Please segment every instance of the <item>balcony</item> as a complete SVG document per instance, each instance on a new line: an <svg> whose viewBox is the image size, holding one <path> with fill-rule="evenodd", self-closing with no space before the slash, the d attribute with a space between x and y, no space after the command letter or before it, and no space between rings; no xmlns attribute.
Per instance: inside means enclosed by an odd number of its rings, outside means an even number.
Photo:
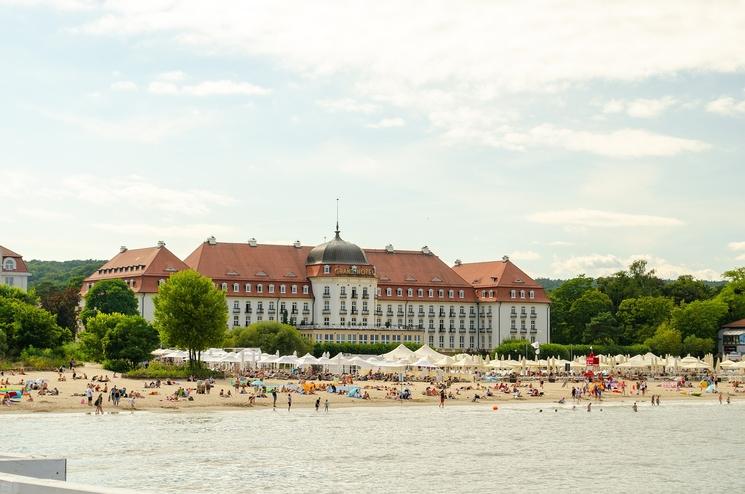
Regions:
<svg viewBox="0 0 745 494"><path fill-rule="evenodd" d="M341 292L343 293L340 293L339 298L341 299L345 299L347 298L347 294L345 292Z"/></svg>
<svg viewBox="0 0 745 494"><path fill-rule="evenodd" d="M537 313L533 312L531 313L530 314L530 318L533 319L537 318Z"/></svg>
<svg viewBox="0 0 745 494"><path fill-rule="evenodd" d="M387 311L386 314L388 317L392 317L393 315L393 311Z"/></svg>
<svg viewBox="0 0 745 494"><path fill-rule="evenodd" d="M466 312L465 311L461 311L459 314L460 317L464 317L466 316Z"/></svg>
<svg viewBox="0 0 745 494"><path fill-rule="evenodd" d="M302 312L303 315L307 315L310 314L310 310L308 309L303 309Z"/></svg>
<svg viewBox="0 0 745 494"><path fill-rule="evenodd" d="M369 299L369 294L365 293L363 293L361 297L364 301L365 300Z"/></svg>
<svg viewBox="0 0 745 494"><path fill-rule="evenodd" d="M257 310L257 314L264 314L264 309L260 307Z"/></svg>
<svg viewBox="0 0 745 494"><path fill-rule="evenodd" d="M247 307L245 311L247 314L251 314L252 312L252 308L248 307L248 309Z"/></svg>
<svg viewBox="0 0 745 494"><path fill-rule="evenodd" d="M421 311L419 311L418 314L419 317L424 317L425 313L423 310Z"/></svg>
<svg viewBox="0 0 745 494"><path fill-rule="evenodd" d="M330 315L330 309L323 309L322 312L323 315Z"/></svg>
<svg viewBox="0 0 745 494"><path fill-rule="evenodd" d="M439 317L444 318L442 317L446 317L446 313L444 311L440 311L439 313Z"/></svg>
<svg viewBox="0 0 745 494"><path fill-rule="evenodd" d="M323 293L323 296L321 296L325 299L329 299L330 297L330 293Z"/></svg>
<svg viewBox="0 0 745 494"><path fill-rule="evenodd" d="M464 328L459 328L458 332L461 333L466 333L466 329Z"/></svg>
<svg viewBox="0 0 745 494"><path fill-rule="evenodd" d="M456 313L454 312L450 312L449 315L450 318L454 318L456 317Z"/></svg>
<svg viewBox="0 0 745 494"><path fill-rule="evenodd" d="M298 313L297 309L296 308L292 308L294 309L291 309L290 313L293 314L293 315Z"/></svg>
<svg viewBox="0 0 745 494"><path fill-rule="evenodd" d="M232 310L233 314L240 314L241 311L240 308L238 308L234 307Z"/></svg>
<svg viewBox="0 0 745 494"><path fill-rule="evenodd" d="M352 292L351 297L351 299L357 299L358 297L357 293L356 292Z"/></svg>
<svg viewBox="0 0 745 494"><path fill-rule="evenodd" d="M350 312L351 314L352 315L356 315L358 314L358 310L353 308L353 310L352 308Z"/></svg>
<svg viewBox="0 0 745 494"><path fill-rule="evenodd" d="M510 315L512 318L516 318L517 316L517 312L514 312L514 311L510 313Z"/></svg>
<svg viewBox="0 0 745 494"><path fill-rule="evenodd" d="M404 316L404 312L402 311L398 311L397 314L398 317L402 317Z"/></svg>
<svg viewBox="0 0 745 494"><path fill-rule="evenodd" d="M432 311L428 313L428 315L430 318L435 317L435 312Z"/></svg>
<svg viewBox="0 0 745 494"><path fill-rule="evenodd" d="M276 312L276 310L272 308L271 308L269 309L268 310L268 314L275 314Z"/></svg>
<svg viewBox="0 0 745 494"><path fill-rule="evenodd" d="M361 314L364 315L369 315L369 313L368 309L362 309Z"/></svg>

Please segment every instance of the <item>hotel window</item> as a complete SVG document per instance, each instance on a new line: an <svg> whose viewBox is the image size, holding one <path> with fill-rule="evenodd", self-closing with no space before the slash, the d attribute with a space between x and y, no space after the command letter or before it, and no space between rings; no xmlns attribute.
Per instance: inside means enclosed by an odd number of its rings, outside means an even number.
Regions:
<svg viewBox="0 0 745 494"><path fill-rule="evenodd" d="M159 279L158 282L158 286L162 286L165 282L165 279ZM90 284L89 287L90 289Z"/></svg>
<svg viewBox="0 0 745 494"><path fill-rule="evenodd" d="M512 319L510 329L515 330L516 330L516 320L514 319Z"/></svg>
<svg viewBox="0 0 745 494"><path fill-rule="evenodd" d="M340 323L342 326L346 324L346 320L344 316L343 316L341 317L340 318Z"/></svg>
<svg viewBox="0 0 745 494"><path fill-rule="evenodd" d="M245 286L245 291L246 293L250 293L251 291L251 285L250 283L246 283Z"/></svg>
<svg viewBox="0 0 745 494"><path fill-rule="evenodd" d="M461 319L459 324L459 328L461 329L465 329L465 320Z"/></svg>
<svg viewBox="0 0 745 494"><path fill-rule="evenodd" d="M221 284L221 288L223 291L227 291L228 287L227 283L223 283Z"/></svg>
<svg viewBox="0 0 745 494"><path fill-rule="evenodd" d="M324 286L323 295L325 296L329 296L330 294L330 287L328 286Z"/></svg>
<svg viewBox="0 0 745 494"><path fill-rule="evenodd" d="M530 299L534 299L535 298L535 294L534 290L530 290L529 293L529 297Z"/></svg>
<svg viewBox="0 0 745 494"><path fill-rule="evenodd" d="M489 298L493 298L494 296L494 292L493 290L489 290L488 292L488 296Z"/></svg>
<svg viewBox="0 0 745 494"><path fill-rule="evenodd" d="M233 326L235 327L239 325L239 317L238 315L234 315L233 320Z"/></svg>
<svg viewBox="0 0 745 494"><path fill-rule="evenodd" d="M460 348L464 348L465 344L465 337L464 335L460 335L459 340L459 346Z"/></svg>
<svg viewBox="0 0 745 494"><path fill-rule="evenodd" d="M511 291L510 289L510 298L515 299L516 297L516 290L512 289Z"/></svg>
<svg viewBox="0 0 745 494"><path fill-rule="evenodd" d="M444 296L444 289L439 289L438 292L438 296L439 298L443 298Z"/></svg>
<svg viewBox="0 0 745 494"><path fill-rule="evenodd" d="M308 293L309 295L309 287L306 285L304 285L303 288L303 294L307 295Z"/></svg>
<svg viewBox="0 0 745 494"><path fill-rule="evenodd" d="M448 298L454 298L454 290L450 289L452 290L448 290Z"/></svg>
<svg viewBox="0 0 745 494"><path fill-rule="evenodd" d="M410 288L408 289L407 290L407 296L409 297L413 297L413 290L414 289Z"/></svg>
<svg viewBox="0 0 745 494"><path fill-rule="evenodd" d="M238 301L234 301L233 304L233 309L235 309L240 310L239 303Z"/></svg>
<svg viewBox="0 0 745 494"><path fill-rule="evenodd" d="M245 326L249 326L251 323L251 316L249 315L248 314L245 318Z"/></svg>
<svg viewBox="0 0 745 494"><path fill-rule="evenodd" d="M440 335L439 338L439 347L444 347L444 335Z"/></svg>
<svg viewBox="0 0 745 494"><path fill-rule="evenodd" d="M239 288L239 283L234 283L233 286L233 292L237 292L236 293L240 291Z"/></svg>
<svg viewBox="0 0 745 494"><path fill-rule="evenodd" d="M12 258L7 258L4 262L4 269L7 271L12 271L16 269L16 263L14 259Z"/></svg>
<svg viewBox="0 0 745 494"><path fill-rule="evenodd" d="M459 290L459 298L462 299L464 298L464 290Z"/></svg>
<svg viewBox="0 0 745 494"><path fill-rule="evenodd" d="M271 301L270 300L268 308L270 312L274 310L274 303L275 302Z"/></svg>
<svg viewBox="0 0 745 494"><path fill-rule="evenodd" d="M297 285L292 285L291 288L291 293L293 294L297 294Z"/></svg>
<svg viewBox="0 0 745 494"><path fill-rule="evenodd" d="M271 293L269 294L274 293L274 284L269 284L268 287L268 292Z"/></svg>
<svg viewBox="0 0 745 494"><path fill-rule="evenodd" d="M396 291L396 295L400 297L401 296L403 295L403 290L401 288L397 288Z"/></svg>
<svg viewBox="0 0 745 494"><path fill-rule="evenodd" d="M251 302L249 301L248 300L245 304L245 312L250 313L251 311Z"/></svg>
<svg viewBox="0 0 745 494"><path fill-rule="evenodd" d="M340 295L342 296L346 296L346 288L345 286L341 286L340 289Z"/></svg>
<svg viewBox="0 0 745 494"><path fill-rule="evenodd" d="M521 320L521 330L526 330L526 324L525 320Z"/></svg>
<svg viewBox="0 0 745 494"><path fill-rule="evenodd" d="M306 302L304 302L303 305L303 311L308 311L309 309L308 303Z"/></svg>
<svg viewBox="0 0 745 494"><path fill-rule="evenodd" d="M257 293L263 293L263 285L261 284L257 284Z"/></svg>
<svg viewBox="0 0 745 494"><path fill-rule="evenodd" d="M330 272L330 266L328 265L324 265L323 270L324 274L329 274Z"/></svg>
<svg viewBox="0 0 745 494"><path fill-rule="evenodd" d="M429 288L428 293L429 298L433 298L434 296L434 290Z"/></svg>
<svg viewBox="0 0 745 494"><path fill-rule="evenodd" d="M521 299L525 299L525 290L520 290L520 297Z"/></svg>
<svg viewBox="0 0 745 494"><path fill-rule="evenodd" d="M530 323L531 323L530 326L531 331L535 331L536 329L536 322L535 320L531 320Z"/></svg>
<svg viewBox="0 0 745 494"><path fill-rule="evenodd" d="M422 296L423 298L423 288L422 290L421 288L417 290L417 296L421 298Z"/></svg>
<svg viewBox="0 0 745 494"><path fill-rule="evenodd" d="M285 294L286 292L286 287L283 283L281 286L280 284L280 294Z"/></svg>
<svg viewBox="0 0 745 494"><path fill-rule="evenodd" d="M454 348L455 346L455 337L454 335L450 335L449 340L449 344L451 348Z"/></svg>
<svg viewBox="0 0 745 494"><path fill-rule="evenodd" d="M475 329L475 324L473 320L470 320L469 323L469 329Z"/></svg>
<svg viewBox="0 0 745 494"><path fill-rule="evenodd" d="M330 322L329 324L329 317L324 317L324 324L325 326L329 326Z"/></svg>
<svg viewBox="0 0 745 494"><path fill-rule="evenodd" d="M323 310L325 311L329 311L330 309L330 302L327 300L324 301L324 306Z"/></svg>
<svg viewBox="0 0 745 494"><path fill-rule="evenodd" d="M428 328L432 330L434 329L434 320L432 319L430 319L428 324Z"/></svg>
<svg viewBox="0 0 745 494"><path fill-rule="evenodd" d="M392 294L392 289L390 288L386 288L386 296L391 296Z"/></svg>
<svg viewBox="0 0 745 494"><path fill-rule="evenodd" d="M484 298L486 297L486 290L482 290L481 293L481 297Z"/></svg>

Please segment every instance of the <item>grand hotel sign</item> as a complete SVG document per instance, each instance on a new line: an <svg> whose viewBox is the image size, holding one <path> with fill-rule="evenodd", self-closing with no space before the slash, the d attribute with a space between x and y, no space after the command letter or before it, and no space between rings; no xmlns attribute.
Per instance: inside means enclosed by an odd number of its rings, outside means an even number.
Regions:
<svg viewBox="0 0 745 494"><path fill-rule="evenodd" d="M339 266L334 269L334 275L339 276L375 276L375 271L373 267L359 267L352 265L354 266Z"/></svg>

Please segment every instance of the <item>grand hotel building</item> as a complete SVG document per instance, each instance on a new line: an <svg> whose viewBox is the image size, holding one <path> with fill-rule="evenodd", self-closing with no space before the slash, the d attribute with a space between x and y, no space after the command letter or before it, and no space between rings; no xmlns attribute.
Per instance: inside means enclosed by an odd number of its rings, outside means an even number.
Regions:
<svg viewBox="0 0 745 494"><path fill-rule="evenodd" d="M161 284L173 273L185 269L193 269L208 277L226 293L230 327L245 326L261 320L281 320L297 326L303 335L316 342L390 343L399 342L425 343L444 351L480 350L492 348L505 339L524 339L544 343L550 340L550 305L543 288L505 257L497 261L466 263L457 260L451 268L425 246L419 250L396 250L390 244L383 249L363 249L341 238L337 227L333 240L314 247L304 246L297 242L292 245L262 245L252 239L245 243L223 243L211 236L182 261L159 242L157 248L124 249L84 282L83 294L100 279L122 278L136 294L142 316L153 320L153 298Z"/></svg>

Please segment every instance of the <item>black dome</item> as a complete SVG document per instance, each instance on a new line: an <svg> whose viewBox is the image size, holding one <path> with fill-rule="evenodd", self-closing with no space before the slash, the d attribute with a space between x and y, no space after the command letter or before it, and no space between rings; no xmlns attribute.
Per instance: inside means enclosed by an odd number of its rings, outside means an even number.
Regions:
<svg viewBox="0 0 745 494"><path fill-rule="evenodd" d="M308 255L306 262L307 265L318 264L340 264L363 265L368 264L366 256L364 252L359 246L341 239L337 229L335 238L328 242L319 245L313 248Z"/></svg>

